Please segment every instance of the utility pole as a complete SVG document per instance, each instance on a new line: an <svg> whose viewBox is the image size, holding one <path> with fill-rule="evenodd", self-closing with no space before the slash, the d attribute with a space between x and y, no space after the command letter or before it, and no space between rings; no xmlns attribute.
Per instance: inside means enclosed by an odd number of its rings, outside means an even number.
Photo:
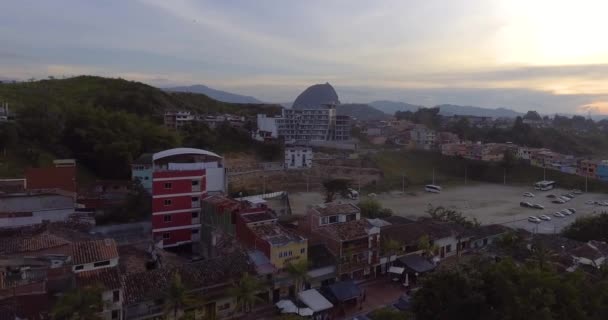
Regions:
<svg viewBox="0 0 608 320"><path fill-rule="evenodd" d="M306 178L306 188L308 194L309 191L309 177L310 177L307 173Z"/></svg>
<svg viewBox="0 0 608 320"><path fill-rule="evenodd" d="M262 177L263 181L263 187L262 194L265 194L266 192L266 181L265 183L266 178L265 173Z"/></svg>
<svg viewBox="0 0 608 320"><path fill-rule="evenodd" d="M464 182L466 186L467 184L467 166L465 166L465 173Z"/></svg>
<svg viewBox="0 0 608 320"><path fill-rule="evenodd" d="M543 181L546 181L546 168L547 167L543 166Z"/></svg>
<svg viewBox="0 0 608 320"><path fill-rule="evenodd" d="M402 177L402 193L405 193L405 174L403 174Z"/></svg>
<svg viewBox="0 0 608 320"><path fill-rule="evenodd" d="M503 185L506 185L506 168L503 168Z"/></svg>

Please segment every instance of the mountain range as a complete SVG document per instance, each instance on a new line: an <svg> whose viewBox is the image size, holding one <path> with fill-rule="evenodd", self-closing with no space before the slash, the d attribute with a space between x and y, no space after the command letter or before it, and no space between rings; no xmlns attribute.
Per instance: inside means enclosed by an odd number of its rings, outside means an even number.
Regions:
<svg viewBox="0 0 608 320"><path fill-rule="evenodd" d="M222 102L233 103L256 104L262 104L263 102L253 97L249 96L241 95L224 91L214 89L208 87L204 85L194 85L190 86L185 86L168 88L164 88L165 91L176 92L183 92L192 93L203 94L211 98Z"/></svg>

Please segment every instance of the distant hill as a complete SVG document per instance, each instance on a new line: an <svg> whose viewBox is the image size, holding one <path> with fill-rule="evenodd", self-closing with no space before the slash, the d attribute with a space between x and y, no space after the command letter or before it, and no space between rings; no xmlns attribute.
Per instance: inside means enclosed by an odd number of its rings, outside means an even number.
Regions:
<svg viewBox="0 0 608 320"><path fill-rule="evenodd" d="M192 93L203 94L209 97L222 102L234 103L253 104L259 104L264 103L254 97L241 95L224 91L218 90L202 85L193 85L191 86L184 86L178 87L166 88L163 90L174 92L183 92Z"/></svg>
<svg viewBox="0 0 608 320"><path fill-rule="evenodd" d="M434 106L440 108L440 115L469 115L474 116L497 117L505 117L514 118L523 114L510 109L502 108L493 109L491 108L486 108L471 106L464 106L448 104ZM384 100L379 101L375 101L368 104L383 112L392 115L397 111L411 111L413 112L425 106L414 105L402 102Z"/></svg>
<svg viewBox="0 0 608 320"><path fill-rule="evenodd" d="M382 120L386 119L390 117L389 115L369 105L365 104L341 104L337 106L337 115L346 115L355 118L359 120Z"/></svg>
<svg viewBox="0 0 608 320"><path fill-rule="evenodd" d="M292 106L292 108L297 109L302 109L321 108L325 104L339 104L340 102L337 94L335 90L328 82L324 84L316 84L307 88L297 97Z"/></svg>
<svg viewBox="0 0 608 320"><path fill-rule="evenodd" d="M373 101L368 104L385 113L392 115L398 111L411 111L413 112L424 106L415 105L402 102L398 102L385 100L381 100L379 101Z"/></svg>
<svg viewBox="0 0 608 320"><path fill-rule="evenodd" d="M472 106L465 106L446 104L434 106L440 108L440 114L445 115L469 115L473 116L496 117L503 117L514 118L523 114L513 110L504 108L490 109L492 108L484 108Z"/></svg>

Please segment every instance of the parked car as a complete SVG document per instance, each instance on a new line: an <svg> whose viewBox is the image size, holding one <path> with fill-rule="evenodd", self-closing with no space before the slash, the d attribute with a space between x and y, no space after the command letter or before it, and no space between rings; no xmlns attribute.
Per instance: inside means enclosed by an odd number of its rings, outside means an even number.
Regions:
<svg viewBox="0 0 608 320"><path fill-rule="evenodd" d="M568 208L563 210L566 210L572 214L575 214L576 212L576 210L572 208Z"/></svg>
<svg viewBox="0 0 608 320"><path fill-rule="evenodd" d="M545 215L540 215L539 217L541 220L550 221L551 219L549 216Z"/></svg>
<svg viewBox="0 0 608 320"><path fill-rule="evenodd" d="M556 217L563 218L566 216L564 215L563 214L559 212L555 212L553 215Z"/></svg>
<svg viewBox="0 0 608 320"><path fill-rule="evenodd" d="M568 195L570 194L564 194L560 197L563 198L568 198L566 199L571 200L575 197Z"/></svg>
<svg viewBox="0 0 608 320"><path fill-rule="evenodd" d="M532 207L532 204L529 202L522 201L521 203L520 201L520 206L523 207Z"/></svg>
<svg viewBox="0 0 608 320"><path fill-rule="evenodd" d="M576 195L572 193L568 193L567 196L573 199L574 197L575 199Z"/></svg>
<svg viewBox="0 0 608 320"><path fill-rule="evenodd" d="M557 196L553 194L549 194L548 196L547 194L547 198L549 198L553 199L557 197Z"/></svg>
<svg viewBox="0 0 608 320"><path fill-rule="evenodd" d="M539 204L533 204L531 207L535 209L540 209L540 210L544 209L544 206L543 206Z"/></svg>
<svg viewBox="0 0 608 320"><path fill-rule="evenodd" d="M524 194L523 192L523 197L527 197L531 198L535 197L535 195L529 192L525 192Z"/></svg>
<svg viewBox="0 0 608 320"><path fill-rule="evenodd" d="M561 196L557 198L565 202L569 202L571 199L571 198L563 196Z"/></svg>
<svg viewBox="0 0 608 320"><path fill-rule="evenodd" d="M567 202L561 199L556 199L550 202L557 204L563 204Z"/></svg>
<svg viewBox="0 0 608 320"><path fill-rule="evenodd" d="M542 222L539 218L534 216L530 216L529 218L528 216L528 220L529 222L538 223Z"/></svg>
<svg viewBox="0 0 608 320"><path fill-rule="evenodd" d="M584 203L588 205L593 205L597 204L597 201L591 200L589 200Z"/></svg>
<svg viewBox="0 0 608 320"><path fill-rule="evenodd" d="M576 195L577 195L584 194L582 193L584 192L579 189L575 189L571 192L574 193Z"/></svg>
<svg viewBox="0 0 608 320"><path fill-rule="evenodd" d="M566 209L563 210L559 212L566 216L569 216L573 214L568 210Z"/></svg>

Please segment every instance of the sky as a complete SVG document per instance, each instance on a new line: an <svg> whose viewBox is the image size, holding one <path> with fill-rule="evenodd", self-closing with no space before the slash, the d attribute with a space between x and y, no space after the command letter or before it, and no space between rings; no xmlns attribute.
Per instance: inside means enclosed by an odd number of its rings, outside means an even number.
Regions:
<svg viewBox="0 0 608 320"><path fill-rule="evenodd" d="M84 74L126 78L161 87L202 84L218 89L249 95L268 102L290 102L310 84L330 82L336 88L342 102L366 103L375 100L393 100L429 106L445 103L509 108L520 111L535 110L546 114L557 113L608 114L608 44L606 40L608 0L512 0L318 0L296 1L274 0L101 0L3 0L0 4L0 79L21 79L71 76Z"/></svg>

